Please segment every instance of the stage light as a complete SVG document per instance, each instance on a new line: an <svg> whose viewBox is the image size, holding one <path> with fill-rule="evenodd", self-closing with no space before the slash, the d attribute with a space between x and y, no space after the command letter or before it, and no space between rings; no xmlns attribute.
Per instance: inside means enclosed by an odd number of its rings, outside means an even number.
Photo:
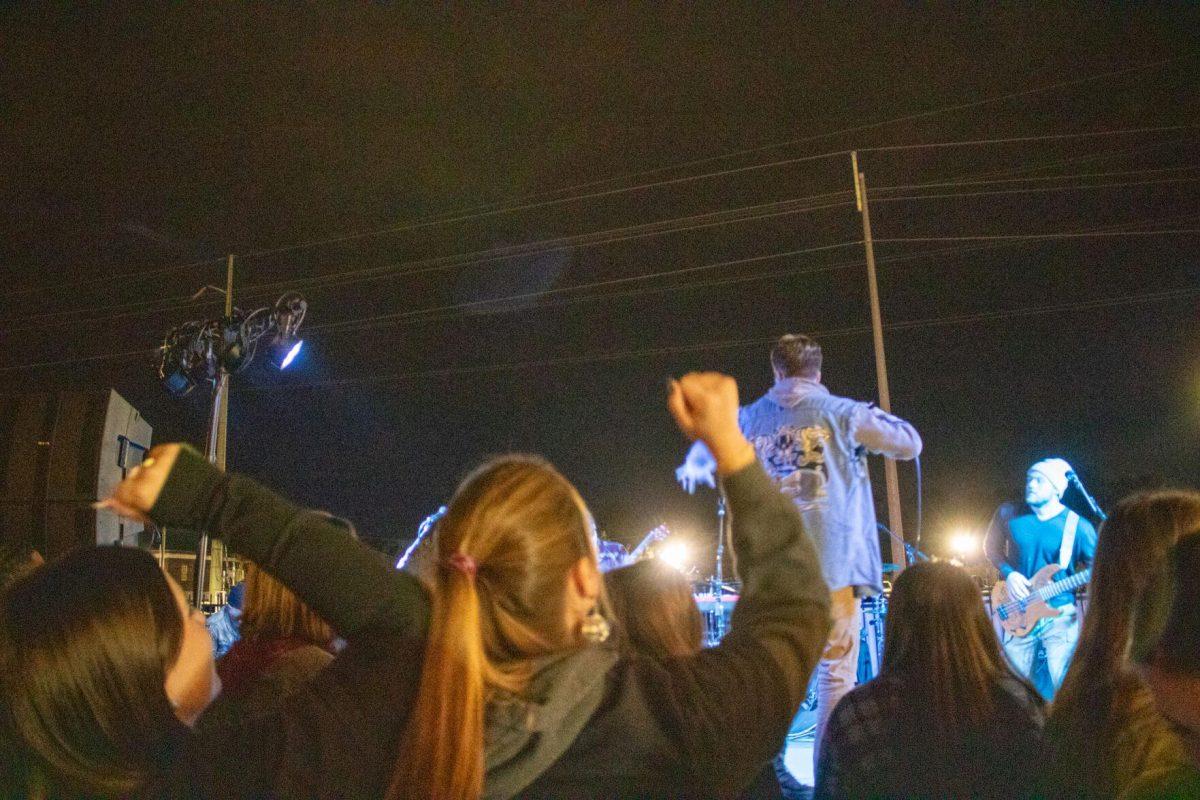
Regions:
<svg viewBox="0 0 1200 800"><path fill-rule="evenodd" d="M681 572L687 572L691 566L691 555L690 548L687 543L679 539L671 539L664 542L656 551L656 558L666 564Z"/></svg>
<svg viewBox="0 0 1200 800"><path fill-rule="evenodd" d="M273 340L269 347L269 361L280 370L286 369L300 353L304 340L293 339L280 335Z"/></svg>
<svg viewBox="0 0 1200 800"><path fill-rule="evenodd" d="M952 533L949 539L949 546L952 552L956 554L959 558L966 559L978 553L980 549L980 541L978 536L974 533L968 530L959 530Z"/></svg>

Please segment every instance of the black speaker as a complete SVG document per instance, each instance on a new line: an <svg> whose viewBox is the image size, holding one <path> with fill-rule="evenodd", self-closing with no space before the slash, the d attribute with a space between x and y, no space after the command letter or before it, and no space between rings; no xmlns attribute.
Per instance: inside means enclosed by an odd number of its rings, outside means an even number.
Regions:
<svg viewBox="0 0 1200 800"><path fill-rule="evenodd" d="M113 390L90 392L65 392L53 394L0 395L0 541L28 542L49 559L83 544L116 544L136 546L143 525L123 520L108 511L96 511L90 504L105 497L133 466L137 465L150 445L152 428L129 403Z"/></svg>

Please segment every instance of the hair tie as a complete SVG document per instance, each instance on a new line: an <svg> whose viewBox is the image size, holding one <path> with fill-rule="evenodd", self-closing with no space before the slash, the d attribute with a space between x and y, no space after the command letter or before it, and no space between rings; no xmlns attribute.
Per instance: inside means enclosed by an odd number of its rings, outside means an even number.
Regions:
<svg viewBox="0 0 1200 800"><path fill-rule="evenodd" d="M472 579L476 576L478 567L476 561L470 556L464 553L455 553L446 560L446 565L466 575Z"/></svg>

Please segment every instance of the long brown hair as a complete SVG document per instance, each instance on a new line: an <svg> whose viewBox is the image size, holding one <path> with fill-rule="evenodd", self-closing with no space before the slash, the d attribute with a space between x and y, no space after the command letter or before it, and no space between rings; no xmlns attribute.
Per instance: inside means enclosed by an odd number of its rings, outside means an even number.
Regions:
<svg viewBox="0 0 1200 800"><path fill-rule="evenodd" d="M178 735L179 728L164 689L165 674L179 654L183 636L182 617L166 579L153 557L140 550L116 547L81 548L17 580L0 598L0 734L6 754L4 796L65 797L80 795L119 795L138 789L155 770L154 757Z"/></svg>
<svg viewBox="0 0 1200 800"><path fill-rule="evenodd" d="M1115 796L1124 777L1114 774L1111 750L1115 738L1129 720L1156 716L1148 689L1129 661L1136 604L1176 540L1200 527L1200 493L1188 491L1159 491L1134 494L1121 500L1099 532L1089 591L1089 603L1081 635L1072 663L1054 703L1046 732L1057 748L1054 763L1062 781L1072 783L1091 796Z"/></svg>
<svg viewBox="0 0 1200 800"><path fill-rule="evenodd" d="M483 735L486 703L497 692L520 693L531 674L530 659L580 645L579 632L567 628L565 587L568 573L583 558L595 559L590 522L582 501L572 485L545 461L530 456L507 456L485 463L463 481L436 527L437 564L433 576L431 618L418 693L398 758L388 798L477 798L482 791L484 772Z"/></svg>
<svg viewBox="0 0 1200 800"><path fill-rule="evenodd" d="M1034 688L1016 674L1000 650L997 637L984 609L979 587L964 569L945 563L920 563L906 569L895 582L889 603L881 675L900 678L918 696L934 728L926 733L944 734L951 741L962 738L957 734L982 727L995 711L998 687L1003 683L1021 684L1032 699L1035 695Z"/></svg>
<svg viewBox="0 0 1200 800"><path fill-rule="evenodd" d="M328 624L292 592L275 579L252 563L248 562L245 568L245 587L241 625L241 637L248 639L279 639L290 638L301 639L326 648L334 638L334 633Z"/></svg>
<svg viewBox="0 0 1200 800"><path fill-rule="evenodd" d="M656 559L650 559L610 571L605 576L605 585L622 642L628 649L660 658L691 655L701 650L703 637L703 620L693 595L691 583L677 570Z"/></svg>

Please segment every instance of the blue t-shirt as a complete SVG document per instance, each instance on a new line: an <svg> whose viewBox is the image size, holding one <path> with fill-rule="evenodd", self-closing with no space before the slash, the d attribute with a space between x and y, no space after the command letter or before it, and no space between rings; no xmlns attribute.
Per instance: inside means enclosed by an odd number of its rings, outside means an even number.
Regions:
<svg viewBox="0 0 1200 800"><path fill-rule="evenodd" d="M1058 562L1065 527L1069 512L1065 509L1057 515L1047 520L1040 520L1025 506L1006 502L997 512L988 531L986 542L987 555L1000 572L1001 578L1005 578L1015 570L1029 578L1046 565ZM1081 517L1077 527L1073 550L1067 569L1057 574L1056 579L1068 576L1091 566L1095 551L1097 534L1093 525ZM1051 606L1069 605L1074 599L1068 591L1049 600Z"/></svg>

